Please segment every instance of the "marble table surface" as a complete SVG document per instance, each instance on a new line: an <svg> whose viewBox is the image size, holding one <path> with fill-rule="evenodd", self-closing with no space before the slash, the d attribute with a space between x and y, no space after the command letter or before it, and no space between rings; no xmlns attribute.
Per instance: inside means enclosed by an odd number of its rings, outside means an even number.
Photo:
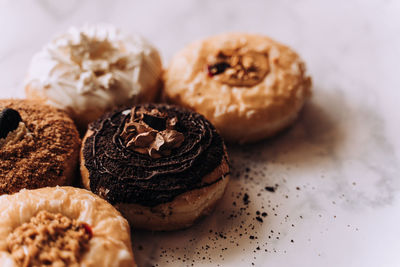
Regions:
<svg viewBox="0 0 400 267"><path fill-rule="evenodd" d="M162 1L106 1L0 0L0 97L24 97L23 81L31 56L55 34L63 31L72 25L100 22L112 23L128 31L141 33L159 48L166 66L173 54L189 42L214 34L229 31L242 31L266 34L293 47L305 60L313 80L314 95L293 127L274 138L254 145L229 147L232 169L232 181L223 199L213 214L187 230L169 233L133 231L134 250L139 266L384 266L400 266L400 165L400 123L399 119L400 77L398 63L400 59L400 2L392 0L350 1L285 0L281 1L212 1L208 0L186 1L182 0Z"/></svg>

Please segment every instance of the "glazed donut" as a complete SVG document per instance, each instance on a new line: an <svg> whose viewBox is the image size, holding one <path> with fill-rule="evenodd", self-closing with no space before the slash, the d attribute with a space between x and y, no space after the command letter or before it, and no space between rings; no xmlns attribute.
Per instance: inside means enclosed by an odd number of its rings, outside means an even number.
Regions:
<svg viewBox="0 0 400 267"><path fill-rule="evenodd" d="M34 190L22 190L17 194L0 196L0 213L1 217L0 224L0 266L90 266L99 267L103 266L130 267L135 266L131 245L129 224L113 206L87 190L70 187L48 187Z"/></svg>
<svg viewBox="0 0 400 267"><path fill-rule="evenodd" d="M293 122L306 101L310 96L311 79L305 73L305 65L293 50L265 36L236 33L229 33L216 36L190 44L174 56L164 76L164 98L168 101L191 109L202 114L213 123L227 142L242 143L254 142L271 136L282 130Z"/></svg>
<svg viewBox="0 0 400 267"><path fill-rule="evenodd" d="M116 206L128 220L132 227L153 230L174 230L190 226L199 218L210 213L217 202L223 195L228 182L229 167L226 149L222 139L213 126L201 115L175 106L147 104L135 106L131 109L126 109L108 114L91 124L83 142L81 153L81 173L84 186Z"/></svg>
<svg viewBox="0 0 400 267"><path fill-rule="evenodd" d="M132 105L136 102L152 102L158 97L161 79L162 66L158 51L139 35L130 36L125 34L111 25L99 25L89 25L79 28L70 28L68 32L59 36L54 39L33 57L29 68L25 87L27 97L41 101L67 111L82 132L86 129L88 124L102 115L118 106Z"/></svg>
<svg viewBox="0 0 400 267"><path fill-rule="evenodd" d="M74 182L78 169L79 148L81 143L78 132L73 122L64 111L58 110L54 108L34 101L12 99L10 100L0 100L0 195L14 193L24 188L32 189L41 187L61 185L70 185Z"/></svg>

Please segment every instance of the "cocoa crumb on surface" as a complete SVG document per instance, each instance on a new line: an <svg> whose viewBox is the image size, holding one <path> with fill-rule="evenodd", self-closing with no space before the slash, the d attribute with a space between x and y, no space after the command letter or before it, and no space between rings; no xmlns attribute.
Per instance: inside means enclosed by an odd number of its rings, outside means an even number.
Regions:
<svg viewBox="0 0 400 267"><path fill-rule="evenodd" d="M271 186L266 186L265 189L266 191L274 193L276 190L276 188Z"/></svg>
<svg viewBox="0 0 400 267"><path fill-rule="evenodd" d="M248 205L250 201L249 199L249 195L246 193L245 192L243 199L243 203L246 205Z"/></svg>

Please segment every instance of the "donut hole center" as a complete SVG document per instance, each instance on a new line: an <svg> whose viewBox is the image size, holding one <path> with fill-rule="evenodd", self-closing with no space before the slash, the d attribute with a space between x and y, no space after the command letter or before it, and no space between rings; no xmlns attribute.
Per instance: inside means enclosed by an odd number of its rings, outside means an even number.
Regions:
<svg viewBox="0 0 400 267"><path fill-rule="evenodd" d="M7 240L8 249L14 260L21 266L63 266L78 265L81 259L83 254L87 251L89 242L92 236L91 228L88 225L69 218L61 214L56 214L45 211L41 211L27 222L18 227L8 235Z"/></svg>

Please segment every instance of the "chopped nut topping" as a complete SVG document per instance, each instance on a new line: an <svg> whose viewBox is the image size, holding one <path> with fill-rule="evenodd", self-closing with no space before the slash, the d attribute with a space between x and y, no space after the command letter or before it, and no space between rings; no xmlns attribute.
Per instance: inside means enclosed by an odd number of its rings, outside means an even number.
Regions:
<svg viewBox="0 0 400 267"><path fill-rule="evenodd" d="M208 69L209 75L219 81L234 86L253 86L259 83L269 71L268 55L252 51L242 51L239 49L233 50L221 51L215 56L210 57Z"/></svg>
<svg viewBox="0 0 400 267"><path fill-rule="evenodd" d="M78 266L83 253L87 250L88 243L92 235L91 228L87 224L78 222L60 214L56 214L45 211L40 211L36 216L31 218L29 222L23 224L15 229L7 238L7 243L9 251L16 262L21 266L27 267L32 266Z"/></svg>

